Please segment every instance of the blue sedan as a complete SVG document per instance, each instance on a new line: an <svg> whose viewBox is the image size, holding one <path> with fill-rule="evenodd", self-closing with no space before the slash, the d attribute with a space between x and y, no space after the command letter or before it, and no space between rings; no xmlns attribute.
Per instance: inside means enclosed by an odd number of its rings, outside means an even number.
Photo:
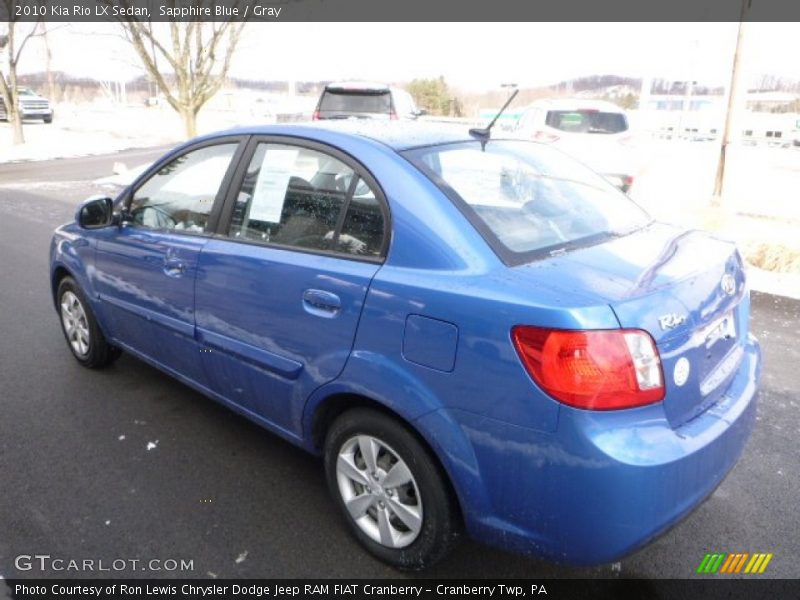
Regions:
<svg viewBox="0 0 800 600"><path fill-rule="evenodd" d="M427 123L337 123L329 125L289 125L238 129L192 140L158 161L117 198L91 198L80 207L73 222L56 229L50 250L53 299L69 348L77 361L90 369L108 366L124 350L323 459L330 492L350 531L370 553L399 568L420 569L444 557L464 530L476 540L562 562L590 565L612 561L639 548L696 508L719 485L738 459L754 426L761 351L748 330L750 304L742 260L733 244L657 222L605 180L551 147L525 141L474 139L465 128L438 128Z"/></svg>

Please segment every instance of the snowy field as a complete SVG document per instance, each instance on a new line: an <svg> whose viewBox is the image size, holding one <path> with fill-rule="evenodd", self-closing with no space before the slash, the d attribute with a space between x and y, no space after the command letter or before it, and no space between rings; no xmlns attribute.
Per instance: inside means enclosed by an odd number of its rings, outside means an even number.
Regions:
<svg viewBox="0 0 800 600"><path fill-rule="evenodd" d="M709 230L737 242L750 263L766 269L751 268L752 287L800 298L800 148L780 148L734 145L729 149L724 198L720 207L712 207L711 199L719 147L717 143L680 140L658 140L640 132L635 138L633 149L636 157L635 180L630 195L661 220ZM23 160L44 160L63 157L110 153L129 148L143 148L181 142L184 138L181 119L168 107L129 106L122 108L99 104L85 106L57 105L53 124L27 121L24 128L27 144L12 146L10 125L0 122L0 163ZM266 118L249 112L208 108L199 114L198 131L202 133L248 124L268 122ZM141 165L127 165L131 174ZM12 181L0 181L0 185L14 185ZM114 178L123 181L126 174Z"/></svg>
<svg viewBox="0 0 800 600"><path fill-rule="evenodd" d="M105 154L129 148L141 148L176 143L184 139L182 119L168 106L151 107L133 106L121 108L102 103L82 105L56 105L53 123L45 124L40 121L24 121L25 145L13 146L11 127L6 123L0 123L0 163L23 160L40 160L94 154ZM218 110L201 111L198 120L198 130L200 134L254 122L252 114Z"/></svg>

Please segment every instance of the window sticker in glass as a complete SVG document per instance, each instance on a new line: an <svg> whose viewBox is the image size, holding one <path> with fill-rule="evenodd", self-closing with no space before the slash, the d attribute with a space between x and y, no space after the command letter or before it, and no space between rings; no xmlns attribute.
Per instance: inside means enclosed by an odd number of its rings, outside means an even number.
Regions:
<svg viewBox="0 0 800 600"><path fill-rule="evenodd" d="M250 219L264 222L275 223L280 222L284 204L298 154L298 150L282 147L271 147L264 152L264 156L253 191L250 212Z"/></svg>

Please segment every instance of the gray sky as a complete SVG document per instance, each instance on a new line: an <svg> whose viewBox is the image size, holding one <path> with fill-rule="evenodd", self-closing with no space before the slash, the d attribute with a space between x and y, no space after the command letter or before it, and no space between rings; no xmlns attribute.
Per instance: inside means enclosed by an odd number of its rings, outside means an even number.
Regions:
<svg viewBox="0 0 800 600"><path fill-rule="evenodd" d="M398 82L420 77L445 76L449 84L468 90L493 89L505 81L531 87L590 74L648 75L676 80L694 79L709 84L725 85L730 77L731 60L738 23L396 23L276 23L249 23L232 67L233 76L266 80L317 80L355 78ZM114 35L116 24L72 24L52 34L53 69L100 79L132 78L141 73L131 50ZM746 25L746 69L751 75L767 73L800 80L800 23L752 23ZM20 69L24 72L44 70L41 44L32 45Z"/></svg>

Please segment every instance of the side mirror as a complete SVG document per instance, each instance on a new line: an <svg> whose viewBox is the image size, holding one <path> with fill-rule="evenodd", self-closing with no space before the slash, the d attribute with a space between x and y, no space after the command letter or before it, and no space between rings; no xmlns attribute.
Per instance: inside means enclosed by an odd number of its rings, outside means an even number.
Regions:
<svg viewBox="0 0 800 600"><path fill-rule="evenodd" d="M114 223L113 208L113 199L106 197L92 197L83 202L80 206L76 214L76 220L81 228L88 229L96 229L109 226Z"/></svg>

